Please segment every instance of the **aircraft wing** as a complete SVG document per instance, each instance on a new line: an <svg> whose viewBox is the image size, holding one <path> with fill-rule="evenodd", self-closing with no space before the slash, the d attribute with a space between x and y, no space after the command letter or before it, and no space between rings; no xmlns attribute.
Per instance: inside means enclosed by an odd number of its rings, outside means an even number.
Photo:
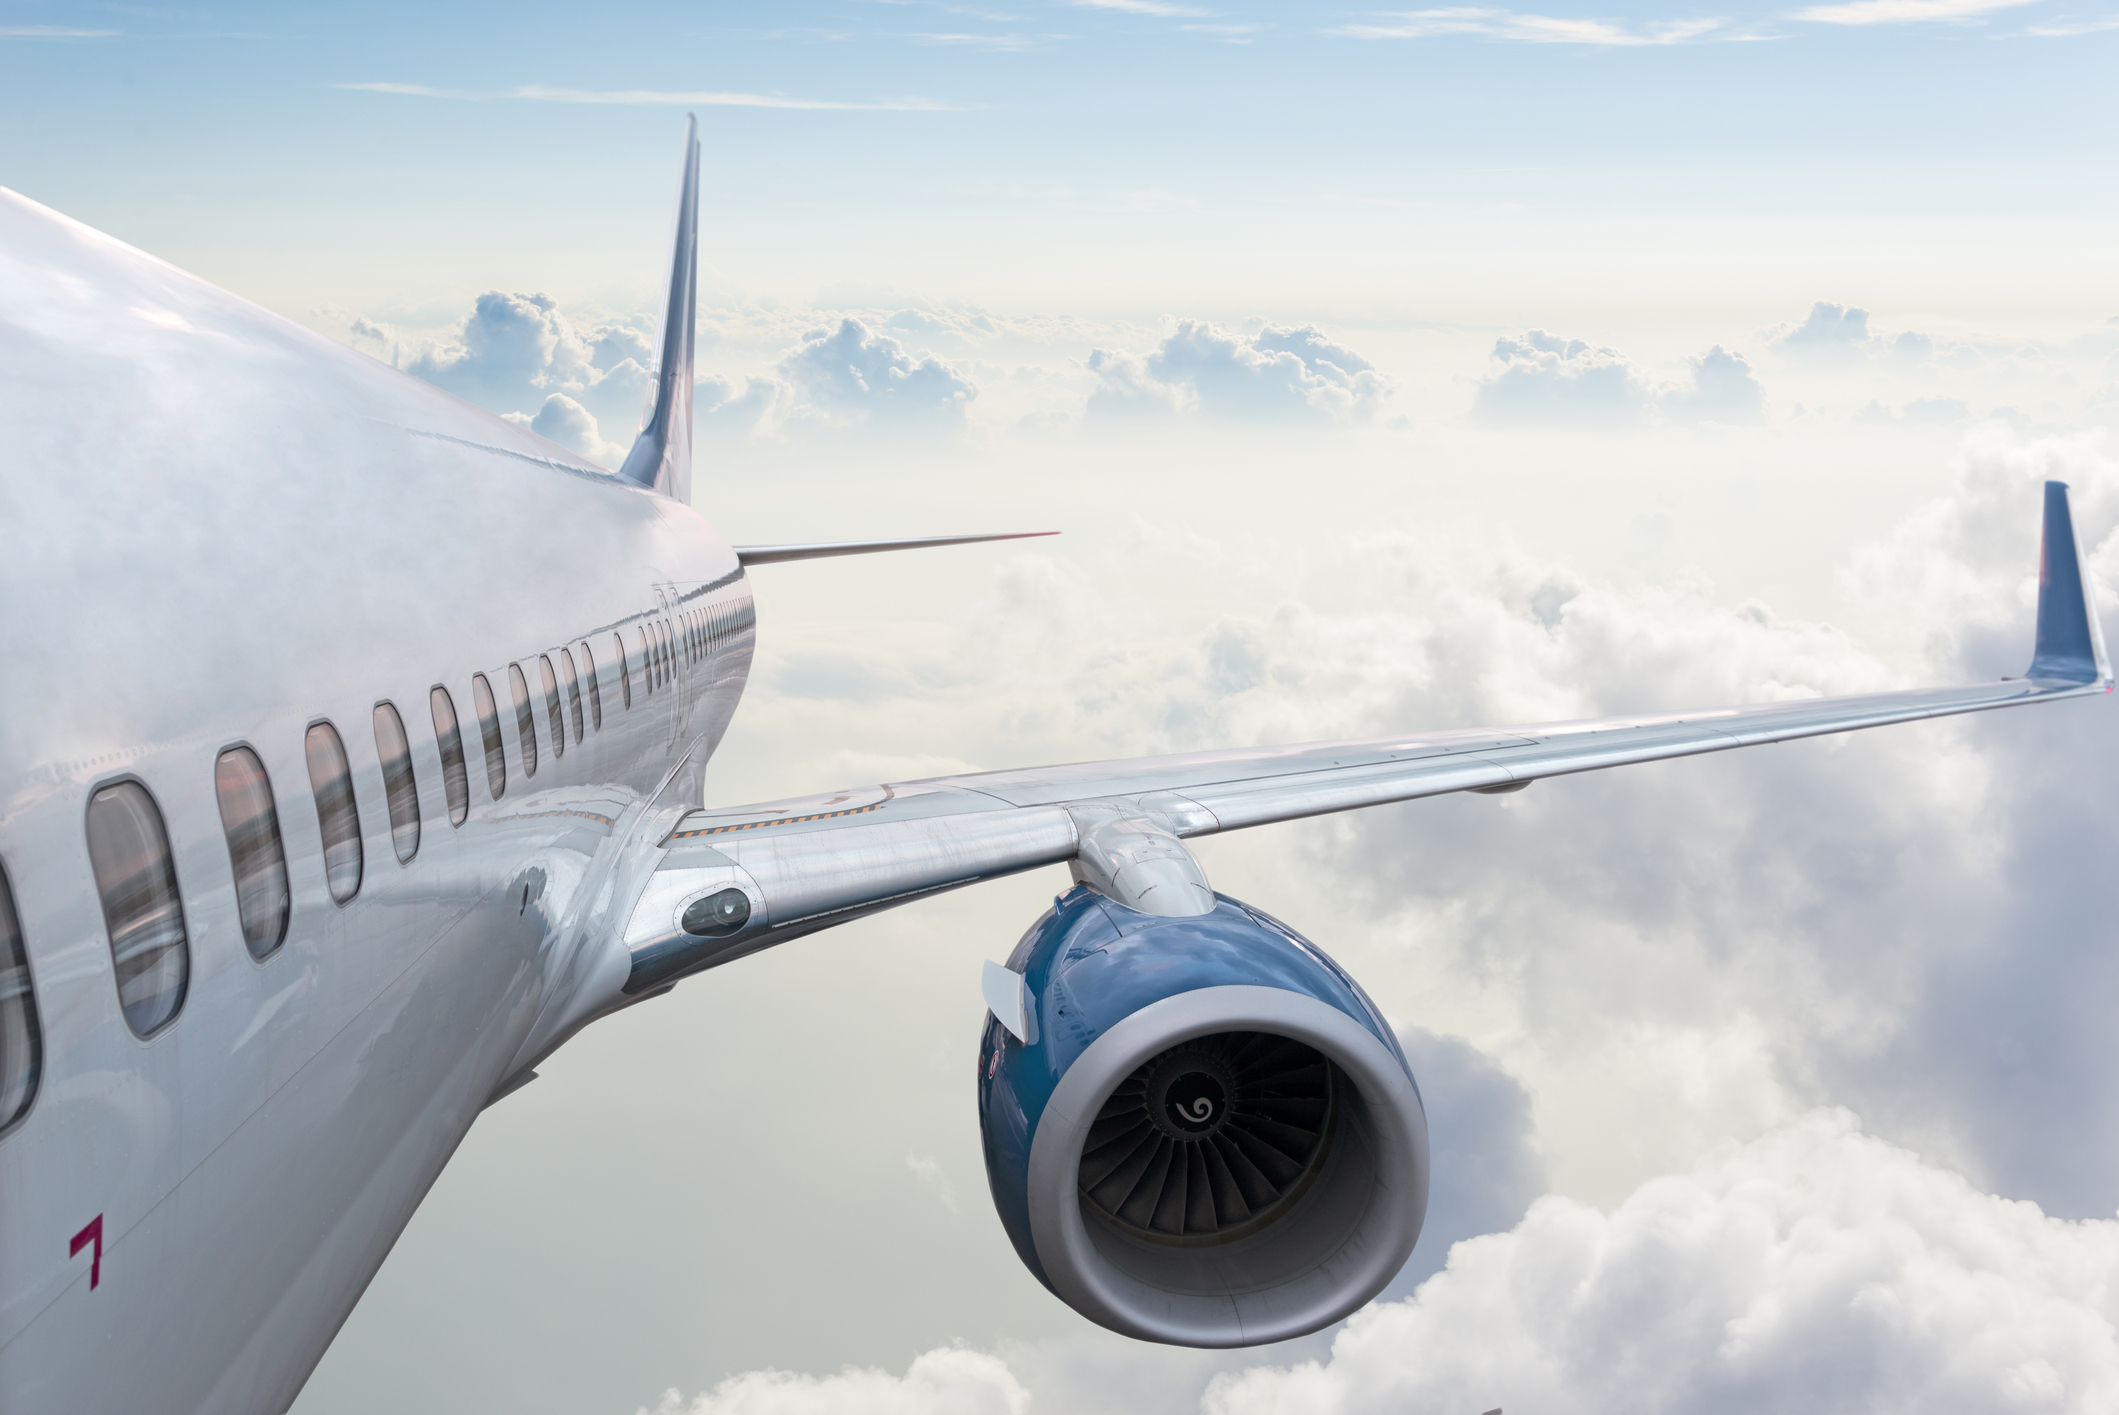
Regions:
<svg viewBox="0 0 2119 1415"><path fill-rule="evenodd" d="M2026 676L1983 684L1506 728L1465 730L996 771L864 787L805 798L674 814L653 873L631 914L626 941L633 959L627 994L657 990L678 976L913 899L1039 866L1072 861L1078 877L1128 906L1159 914L1193 914L1212 907L1212 892L1182 842L1186 838L1326 813L1459 791L1516 791L1541 778L2108 691L2113 678L2081 562L2064 484L2047 483L2037 638Z"/></svg>

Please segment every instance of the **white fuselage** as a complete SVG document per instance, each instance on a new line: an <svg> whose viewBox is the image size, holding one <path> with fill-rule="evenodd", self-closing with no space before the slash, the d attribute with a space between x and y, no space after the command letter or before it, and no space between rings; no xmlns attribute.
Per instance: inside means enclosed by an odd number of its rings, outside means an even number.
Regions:
<svg viewBox="0 0 2119 1415"><path fill-rule="evenodd" d="M638 882L625 878L628 843L661 820L652 803L696 804L699 771L731 720L752 657L748 585L730 546L690 509L621 481L525 431L2 190L0 197L0 584L5 584L7 709L0 719L0 859L22 920L44 1051L35 1103L0 1139L0 1411L276 1412L288 1406L482 1106L582 1024L621 1003L627 955L612 940ZM125 778L145 786L167 823L188 942L189 978L178 1015L144 1040L127 1025L83 821L91 793ZM214 778L217 755L239 743L254 750L270 778L292 896L284 944L260 962L247 950ZM304 734L320 719L335 725L351 762L364 857L360 890L342 905L328 891ZM417 853L401 864L393 845L372 714L389 701L409 735L421 826ZM461 723L469 817L453 826L429 700L443 686ZM498 700L506 790L491 790L472 676L483 674ZM524 743L509 668L525 673L535 749ZM575 657L583 725L577 739L561 650ZM101 1217L100 1272L71 1243ZM556 726L540 681L544 655L560 667Z"/></svg>

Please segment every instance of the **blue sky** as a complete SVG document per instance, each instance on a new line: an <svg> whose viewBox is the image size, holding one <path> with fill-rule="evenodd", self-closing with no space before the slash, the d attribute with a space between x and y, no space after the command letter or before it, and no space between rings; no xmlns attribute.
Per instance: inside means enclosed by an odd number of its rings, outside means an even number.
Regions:
<svg viewBox="0 0 2119 1415"><path fill-rule="evenodd" d="M2119 32L2094 4L2053 0L1981 9L1976 0L1912 0L1758 11L1557 6L1542 14L1472 7L1404 12L1290 6L841 4L599 8L592 23L574 6L160 10L9 3L0 20L0 181L274 302L326 283L344 303L453 295L480 270L599 296L636 284L667 199L669 153L688 102L705 121L710 260L784 295L827 264L854 281L955 279L989 303L1031 299L1133 311L1189 279L1204 290L1245 278L1262 307L1385 304L1403 316L1457 312L1433 265L1406 254L1447 249L1604 252L1625 294L1647 309L1734 298L1747 276L1768 282L1833 245L1884 272L1910 254L1931 307L1966 294L1949 265L1978 259L1992 234L2032 235L2075 268L1984 272L2050 313L2072 297L2116 302L2106 263L2076 258L2112 235L2108 77ZM1659 291L1656 273L1710 251L1730 257ZM706 106L709 94L846 108ZM1853 24L1800 18L1815 14L1950 16ZM347 86L397 85L468 97L417 96Z"/></svg>

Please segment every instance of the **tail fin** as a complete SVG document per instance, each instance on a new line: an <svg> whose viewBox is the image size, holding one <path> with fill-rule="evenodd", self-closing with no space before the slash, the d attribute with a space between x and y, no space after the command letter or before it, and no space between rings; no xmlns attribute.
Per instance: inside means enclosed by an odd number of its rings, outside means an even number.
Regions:
<svg viewBox="0 0 2119 1415"><path fill-rule="evenodd" d="M696 311L697 225L699 150L696 117L689 115L673 249L662 324L659 361L640 432L621 469L620 475L688 505L691 495L694 335Z"/></svg>
<svg viewBox="0 0 2119 1415"><path fill-rule="evenodd" d="M2082 569L2079 542L2073 525L2067 484L2056 481L2045 482L2044 524L2041 549L2040 582L2034 657L2024 677L2084 684L2112 682L2112 675L2090 587Z"/></svg>

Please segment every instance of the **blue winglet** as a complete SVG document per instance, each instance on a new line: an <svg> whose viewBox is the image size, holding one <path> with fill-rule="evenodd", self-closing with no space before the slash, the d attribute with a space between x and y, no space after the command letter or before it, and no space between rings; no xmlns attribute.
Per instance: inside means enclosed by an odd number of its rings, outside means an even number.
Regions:
<svg viewBox="0 0 2119 1415"><path fill-rule="evenodd" d="M2067 484L2056 481L2046 481L2036 638L2033 660L2025 678L2083 684L2110 683L2112 677L2098 620L2082 570L2079 543L2073 526Z"/></svg>

